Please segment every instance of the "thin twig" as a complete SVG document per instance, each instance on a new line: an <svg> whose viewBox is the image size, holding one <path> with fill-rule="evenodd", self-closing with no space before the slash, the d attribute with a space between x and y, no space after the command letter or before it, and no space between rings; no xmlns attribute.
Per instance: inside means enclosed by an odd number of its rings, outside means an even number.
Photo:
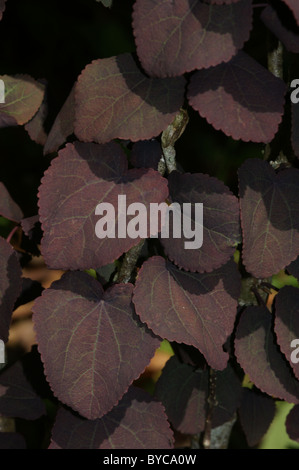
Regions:
<svg viewBox="0 0 299 470"><path fill-rule="evenodd" d="M176 169L176 162L175 158L176 154L174 146L175 143L183 133L189 120L187 112L181 108L174 120L163 132L161 137L162 149L163 153L158 166L159 173L163 176L167 169L169 173L175 169ZM130 249L125 255L120 268L114 280L118 283L122 282L126 283L130 281L132 274L134 270L144 244L146 240L141 240L139 244Z"/></svg>

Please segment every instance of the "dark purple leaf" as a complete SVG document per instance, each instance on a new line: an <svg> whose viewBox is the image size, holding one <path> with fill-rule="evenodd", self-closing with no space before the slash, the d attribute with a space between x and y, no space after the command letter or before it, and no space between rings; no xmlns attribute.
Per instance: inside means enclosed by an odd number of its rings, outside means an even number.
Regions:
<svg viewBox="0 0 299 470"><path fill-rule="evenodd" d="M138 378L150 361L161 340L155 336L140 322L135 313L131 299L133 287L131 284L119 284L104 292L100 283L84 272L68 272L58 281L52 284L51 288L44 291L41 297L35 301L33 319L37 337L38 346L44 366L47 379L55 395L64 403L70 406L84 416L90 419L99 418L109 411L122 397L134 379Z"/></svg>
<svg viewBox="0 0 299 470"><path fill-rule="evenodd" d="M275 321L274 326L278 344L279 344L281 350L285 355L291 366L297 379L299 380L299 363L295 363L292 359L291 355L294 350L291 344L294 339L298 339L298 347L299 345L299 289L292 286L284 286L278 293L275 298Z"/></svg>
<svg viewBox="0 0 299 470"><path fill-rule="evenodd" d="M240 421L246 437L249 446L252 447L258 444L268 429L275 415L275 401L270 397L261 393L255 389L244 388L242 392L242 400L239 412Z"/></svg>
<svg viewBox="0 0 299 470"><path fill-rule="evenodd" d="M2 19L5 8L5 6L6 0L0 0L0 20Z"/></svg>
<svg viewBox="0 0 299 470"><path fill-rule="evenodd" d="M171 123L178 112L183 102L185 82L184 77L161 79L155 79L149 78L140 71L131 54L126 53L119 56L96 60L87 66L78 78L75 95L76 99L75 135L82 141L94 141L100 143L108 142L115 138L128 139L132 141L145 140L158 135Z"/></svg>
<svg viewBox="0 0 299 470"><path fill-rule="evenodd" d="M221 130L227 135L244 141L263 142L270 142L276 133L284 111L284 97L286 90L286 84L244 52L241 51L227 63L221 64L206 70L199 70L192 76L188 91L188 98L190 105L216 129Z"/></svg>
<svg viewBox="0 0 299 470"><path fill-rule="evenodd" d="M160 239L167 255L175 264L186 270L201 272L209 272L223 265L231 258L240 239L239 208L238 200L220 180L204 174L183 174L173 171L169 176L169 191L172 202L178 202L181 206L181 212L184 203L191 203L193 212L191 213L192 229L196 231L198 237L202 230L202 224L195 220L194 203L203 203L203 243L199 249L187 248L185 244L189 240L184 236L183 226L181 238L174 238L171 229L169 238ZM170 227L172 227L172 216L170 212Z"/></svg>
<svg viewBox="0 0 299 470"><path fill-rule="evenodd" d="M299 250L299 201L298 197L299 185L299 170L294 168L282 170L277 175L268 162L256 159L247 159L239 170L240 205L241 209L241 222L243 234L243 261L247 271L257 278L265 278L277 273L297 257Z"/></svg>
<svg viewBox="0 0 299 470"><path fill-rule="evenodd" d="M19 223L21 220L23 216L22 210L20 208L14 201L11 197L9 193L6 188L2 182L0 182L0 215L8 219L17 223Z"/></svg>
<svg viewBox="0 0 299 470"><path fill-rule="evenodd" d="M22 435L12 432L0 432L0 448L1 450L5 450L26 449L26 445L25 440Z"/></svg>
<svg viewBox="0 0 299 470"><path fill-rule="evenodd" d="M34 420L47 413L46 412L45 406L41 398L36 393L29 382L24 373L22 365L20 362L16 362L15 364L1 372L0 377L0 413L6 417L22 418L29 420Z"/></svg>
<svg viewBox="0 0 299 470"><path fill-rule="evenodd" d="M287 270L288 272L299 280L299 255L287 268Z"/></svg>
<svg viewBox="0 0 299 470"><path fill-rule="evenodd" d="M67 144L65 148L59 151L59 156L53 160L51 165L43 177L39 192L40 218L44 232L41 248L46 262L51 268L66 269L85 269L101 267L117 259L120 255L139 243L140 237L134 239L129 237L123 238L118 237L118 222L116 222L116 238L97 238L95 231L95 226L101 217L95 215L95 208L99 203L106 202L113 204L117 220L118 214L118 195L125 195L127 206L136 202L141 202L148 208L150 203L160 203L165 200L168 194L167 181L157 171L150 169L139 169L127 170L127 160L123 151L120 146L114 143L105 145L77 143ZM134 217L128 216L128 221Z"/></svg>
<svg viewBox="0 0 299 470"><path fill-rule="evenodd" d="M209 5L197 0L137 0L134 5L133 18L133 29L135 36L138 56L144 69L150 76L163 77L177 76L198 68L205 68L229 61L243 45L248 38L252 25L252 7L251 0L241 0L237 3L230 5Z"/></svg>
<svg viewBox="0 0 299 470"><path fill-rule="evenodd" d="M290 411L286 419L286 430L288 434L291 439L298 442L299 444L299 429L298 425L299 421L299 405L295 405Z"/></svg>
<svg viewBox="0 0 299 470"><path fill-rule="evenodd" d="M284 45L286 49L294 53L299 53L299 34L296 34L285 27L281 21L276 11L269 5L261 12L261 18L264 23L267 27Z"/></svg>
<svg viewBox="0 0 299 470"><path fill-rule="evenodd" d="M12 313L15 302L21 290L21 268L15 252L5 239L0 236L0 257L1 261L0 268L0 340L7 342Z"/></svg>
<svg viewBox="0 0 299 470"><path fill-rule="evenodd" d="M294 16L296 20L298 25L299 25L299 7L298 0L283 0L284 3L290 8L293 13Z"/></svg>
<svg viewBox="0 0 299 470"><path fill-rule="evenodd" d="M156 170L158 169L158 165L162 155L161 145L157 140L153 139L149 141L141 141L134 143L132 147L131 158L131 162L134 167L139 168L152 168Z"/></svg>
<svg viewBox="0 0 299 470"><path fill-rule="evenodd" d="M275 335L273 331L272 316L265 307L260 306L258 307L247 307L242 314L237 328L235 342L235 353L238 361L245 372L253 383L261 390L269 395L286 401L292 403L299 403L299 381L295 378L291 368L284 356L280 351L275 340Z"/></svg>
<svg viewBox="0 0 299 470"><path fill-rule="evenodd" d="M75 87L73 87L69 95L57 116L53 124L46 141L44 148L44 154L52 153L57 151L60 146L65 143L68 136L74 132L75 101Z"/></svg>
<svg viewBox="0 0 299 470"><path fill-rule="evenodd" d="M240 406L242 389L241 382L229 363L223 371L216 371L215 375L216 377L216 404L213 410L212 417L212 428L220 426L228 421L230 421L239 406Z"/></svg>
<svg viewBox="0 0 299 470"><path fill-rule="evenodd" d="M295 154L299 159L299 105L297 102L296 104L292 103L291 105L292 113L292 137L291 135L292 146Z"/></svg>
<svg viewBox="0 0 299 470"><path fill-rule="evenodd" d="M107 414L100 419L92 420L86 420L74 415L70 412L63 409L59 410L52 433L50 449L169 449L173 447L173 437L162 405L156 401L145 391L131 386L127 393L118 404Z"/></svg>
<svg viewBox="0 0 299 470"><path fill-rule="evenodd" d="M199 349L213 368L222 370L227 366L228 354L223 351L223 346L233 329L236 315L237 301L240 290L240 277L234 262L230 261L219 269L207 274L189 273L180 270L161 257L155 256L144 263L138 274L133 299L137 313L140 317L142 322L146 323L156 334L171 341L192 345Z"/></svg>
<svg viewBox="0 0 299 470"><path fill-rule="evenodd" d="M169 420L177 431L188 434L196 434L204 431L207 408L208 376L208 371L196 370L187 364L183 364L174 356L168 360L156 385L155 393L157 397L163 404Z"/></svg>
<svg viewBox="0 0 299 470"><path fill-rule="evenodd" d="M32 119L24 126L30 137L33 141L40 145L44 146L47 139L47 135L44 129L44 123L46 119L48 111L48 107L46 102L45 97L39 109Z"/></svg>
<svg viewBox="0 0 299 470"><path fill-rule="evenodd" d="M3 127L25 124L32 119L39 109L42 103L44 95L44 85L43 85L28 75L19 75L13 76L4 75L0 77L4 81L5 89L5 103L0 103L0 128Z"/></svg>

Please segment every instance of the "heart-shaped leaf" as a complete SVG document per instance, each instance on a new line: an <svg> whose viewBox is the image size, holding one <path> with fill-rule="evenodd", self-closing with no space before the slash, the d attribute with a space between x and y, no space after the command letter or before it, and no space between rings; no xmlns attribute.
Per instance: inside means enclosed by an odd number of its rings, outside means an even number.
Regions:
<svg viewBox="0 0 299 470"><path fill-rule="evenodd" d="M239 2L239 0L203 0L204 3L211 4L221 5L222 4L226 4L228 5L234 3Z"/></svg>
<svg viewBox="0 0 299 470"><path fill-rule="evenodd" d="M21 290L21 268L15 252L5 239L0 236L0 257L1 261L0 268L0 340L7 342L12 313L15 302Z"/></svg>
<svg viewBox="0 0 299 470"><path fill-rule="evenodd" d="M95 419L104 415L120 400L134 379L138 378L150 361L161 340L154 336L137 318L131 300L133 286L129 284L119 284L104 292L100 283L84 272L68 272L58 281L52 284L51 288L44 291L41 297L36 300L33 309L34 314L33 319L37 336L38 346L44 366L47 379L55 395L64 403L68 405L85 417Z"/></svg>
<svg viewBox="0 0 299 470"><path fill-rule="evenodd" d="M152 0L137 0L134 5L133 18L133 28L136 40L137 52L142 65L145 70L150 76L163 77L177 76L198 68L205 68L229 61L243 45L248 38L252 23L252 5L250 0L241 0L231 5L209 5L197 0L166 0L162 1Z"/></svg>
<svg viewBox="0 0 299 470"><path fill-rule="evenodd" d="M0 182L0 215L12 221L19 223L21 220L23 216L22 210L20 208L14 201L11 197L8 191L2 182Z"/></svg>
<svg viewBox="0 0 299 470"><path fill-rule="evenodd" d="M159 134L171 123L178 112L183 102L185 81L184 77L161 79L152 79L143 74L136 64L131 54L126 53L119 56L96 60L87 66L78 78L75 95L76 99L76 107L75 134L80 140L85 142L94 141L100 143L108 142L115 138L128 139L135 141L149 139Z"/></svg>
<svg viewBox="0 0 299 470"><path fill-rule="evenodd" d="M169 449L173 447L173 439L172 432L169 427L164 410L161 404L151 398L149 394L143 390L131 386L127 393L118 404L107 414L100 419L92 420L86 420L74 415L69 411L62 408L58 412L54 426L52 430L52 437L49 449Z"/></svg>
<svg viewBox="0 0 299 470"><path fill-rule="evenodd" d="M231 258L240 239L239 208L238 200L220 180L204 174L183 174L173 171L169 176L168 183L171 202L178 202L181 206L181 211L184 212L184 203L191 204L192 209L191 216L192 231L196 233L194 240L199 239L199 234L203 234L203 242L201 248L186 248L189 239L184 236L183 217L181 217L182 230L180 238L174 238L172 230L173 224L173 219L170 211L170 237L160 239L167 255L174 263L186 270L201 272L209 272L223 265ZM201 220L196 220L195 203L203 203L203 226Z"/></svg>
<svg viewBox="0 0 299 470"><path fill-rule="evenodd" d="M277 336L277 340L281 350L285 355L294 371L295 375L299 381L299 363L292 362L292 356L293 348L291 345L292 341L299 338L299 289L292 286L284 286L275 297L275 332Z"/></svg>
<svg viewBox="0 0 299 470"><path fill-rule="evenodd" d="M227 135L244 141L263 142L270 142L276 133L284 111L284 97L286 90L286 84L244 52L241 51L227 63L221 64L206 70L199 70L192 76L188 91L188 98L190 105L216 129L221 130Z"/></svg>
<svg viewBox="0 0 299 470"><path fill-rule="evenodd" d="M299 5L297 0L283 0L284 3L290 8L293 13L294 16L296 20L298 25L299 25Z"/></svg>
<svg viewBox="0 0 299 470"><path fill-rule="evenodd" d="M192 367L179 361L175 355L168 360L156 385L155 394L164 406L168 418L176 430L188 434L196 434L204 431L207 408L208 380L208 371L196 370Z"/></svg>
<svg viewBox="0 0 299 470"><path fill-rule="evenodd" d="M237 301L240 291L240 277L234 262L230 261L225 265L211 273L203 274L183 272L161 257L155 256L144 263L138 274L133 299L137 313L140 317L142 322L146 323L156 334L171 341L192 345L199 349L213 368L221 370L227 366L228 354L223 351L223 346L233 329L236 315Z"/></svg>
<svg viewBox="0 0 299 470"><path fill-rule="evenodd" d="M299 53L299 34L296 34L288 29L284 26L276 11L269 4L262 12L260 17L269 30L283 43L286 49L294 53Z"/></svg>
<svg viewBox="0 0 299 470"><path fill-rule="evenodd" d="M290 411L286 419L286 430L288 434L291 439L298 442L299 444L299 432L298 428L299 416L299 405L295 405Z"/></svg>
<svg viewBox="0 0 299 470"><path fill-rule="evenodd" d="M45 155L49 153L56 152L60 145L64 144L68 136L74 132L75 101L75 87L73 87L69 95L58 114L54 122L46 140L44 148L44 153Z"/></svg>
<svg viewBox="0 0 299 470"><path fill-rule="evenodd" d="M284 356L280 351L275 340L275 335L273 331L272 317L269 311L264 307L247 307L242 314L237 328L235 342L235 353L238 361L252 382L261 390L269 395L286 401L292 403L299 403L299 382L295 377L289 365Z"/></svg>
<svg viewBox="0 0 299 470"><path fill-rule="evenodd" d="M45 406L41 398L37 395L24 373L22 365L20 362L16 362L15 364L1 372L0 377L0 412L3 416L8 417L21 418L30 420L34 420L47 413L46 412Z"/></svg>
<svg viewBox="0 0 299 470"><path fill-rule="evenodd" d="M2 75L0 79L4 81L5 89L5 103L0 103L0 128L9 126L26 124L36 114L42 103L44 95L44 85L38 82L28 75L18 75L14 76Z"/></svg>
<svg viewBox="0 0 299 470"><path fill-rule="evenodd" d="M242 392L242 400L239 412L240 421L246 437L249 446L252 447L258 444L268 429L275 415L275 401L270 397L261 393L255 389L244 388Z"/></svg>
<svg viewBox="0 0 299 470"><path fill-rule="evenodd" d="M299 201L298 197L299 185L299 170L293 168L280 171L278 175L266 161L255 159L247 159L239 170L239 181L241 216L241 222L243 233L243 261L247 271L257 278L265 278L278 272L296 258L299 252Z"/></svg>
<svg viewBox="0 0 299 470"><path fill-rule="evenodd" d="M150 203L162 203L168 195L167 182L157 171L150 169L137 169L127 170L127 158L119 145L112 143L105 145L77 143L67 144L65 148L59 151L59 156L53 160L51 165L44 175L39 191L40 218L44 234L41 246L43 255L47 263L51 268L64 269L81 269L98 268L116 260L120 255L139 243L141 237L131 238L126 233L124 238L118 237L119 224L118 196L126 196L126 204L142 203L148 210ZM100 218L94 213L97 205L104 202L112 204L115 214L115 238L98 238L95 232L95 227ZM150 235L149 229L143 238ZM131 220L133 216L128 216L127 221ZM110 221L114 224L114 218Z"/></svg>

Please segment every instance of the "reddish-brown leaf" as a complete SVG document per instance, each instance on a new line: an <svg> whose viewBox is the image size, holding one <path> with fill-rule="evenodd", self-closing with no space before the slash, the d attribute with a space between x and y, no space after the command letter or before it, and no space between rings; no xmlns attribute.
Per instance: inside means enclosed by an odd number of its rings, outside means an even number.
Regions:
<svg viewBox="0 0 299 470"><path fill-rule="evenodd" d="M90 420L83 419L62 408L58 412L54 426L52 430L52 437L49 449L169 449L173 447L173 436L168 424L164 410L161 404L151 398L149 394L143 390L131 386L127 393L118 404L107 414L100 419Z"/></svg>
<svg viewBox="0 0 299 470"><path fill-rule="evenodd" d="M285 267L298 256L299 250L299 201L298 197L299 187L299 170L294 168L282 170L276 174L272 167L265 161L257 159L247 159L239 170L240 205L241 209L241 222L243 233L243 248L242 255L244 264L248 272L258 278L265 278L278 272Z"/></svg>
<svg viewBox="0 0 299 470"><path fill-rule="evenodd" d="M120 146L115 143L111 143L104 145L77 142L73 144L67 144L65 148L59 151L59 156L53 160L50 167L45 173L39 191L40 220L44 231L44 235L41 246L42 252L47 264L52 268L63 269L81 269L98 268L112 262L125 252L139 243L140 238L118 237L118 195L125 195L127 206L136 202L143 203L148 210L149 203L162 203L168 195L167 181L156 171L152 169L137 169L127 170L128 165L126 157ZM96 224L101 218L95 214L96 205L106 201L114 206L116 218L116 225L115 238L97 238L95 231ZM128 221L134 217L128 216Z"/></svg>
<svg viewBox="0 0 299 470"><path fill-rule="evenodd" d="M203 117L218 130L222 130L227 135L244 141L263 142L270 142L276 133L284 111L284 97L286 90L286 84L244 52L240 52L228 62L205 70L199 70L192 76L188 91L188 99L191 106Z"/></svg>
<svg viewBox="0 0 299 470"><path fill-rule="evenodd" d="M209 5L197 0L137 0L134 5L133 20L133 28L136 40L138 56L144 69L150 76L163 77L177 76L198 68L205 68L229 61L243 45L248 38L252 24L252 7L251 0L240 0L236 3L229 5Z"/></svg>
<svg viewBox="0 0 299 470"><path fill-rule="evenodd" d="M237 328L235 342L235 354L239 363L252 382L262 391L269 395L286 401L290 403L299 403L299 382L295 377L291 368L288 362L277 346L275 335L273 331L272 316L266 307L259 306L257 307L252 306L246 308L242 314Z"/></svg>
<svg viewBox="0 0 299 470"><path fill-rule="evenodd" d="M34 302L33 313L34 328L37 334L38 347L44 366L47 379L55 395L64 403L70 406L88 419L95 419L103 416L120 400L132 382L142 373L159 346L161 340L153 335L139 320L135 313L131 299L133 287L131 284L118 284L104 292L100 283L84 272L68 272L48 289Z"/></svg>
<svg viewBox="0 0 299 470"><path fill-rule="evenodd" d="M291 10L292 11L294 16L296 20L298 25L299 25L299 7L298 0L282 0Z"/></svg>
<svg viewBox="0 0 299 470"><path fill-rule="evenodd" d="M235 264L232 260L217 270L207 274L190 273L180 270L161 257L155 255L145 262L139 272L134 291L133 301L137 312L141 319L145 323L158 335L171 341L192 345L199 349L213 368L221 370L227 366L228 354L223 351L223 346L233 329L236 315L237 301L240 291L240 278Z"/></svg>
<svg viewBox="0 0 299 470"><path fill-rule="evenodd" d="M68 136L74 132L75 101L75 87L73 87L69 95L57 116L48 135L44 148L44 154L52 153L57 151L60 146L65 143Z"/></svg>
<svg viewBox="0 0 299 470"><path fill-rule="evenodd" d="M298 425L299 421L299 406L297 403L290 411L286 419L286 430L288 434L291 439L298 442L299 444L299 429Z"/></svg>
<svg viewBox="0 0 299 470"><path fill-rule="evenodd" d="M42 103L44 95L44 85L34 79L28 75L19 75L13 76L4 75L0 77L4 81L5 89L5 103L0 103L0 128L9 126L25 124L32 119L35 114L36 114Z"/></svg>
<svg viewBox="0 0 299 470"><path fill-rule="evenodd" d="M173 120L183 102L185 82L184 77L160 79L149 78L140 71L131 54L126 53L118 56L94 61L85 68L78 79L75 93L76 105L75 134L80 140L85 142L94 141L100 143L106 143L115 138L128 139L135 141L149 139L161 133Z"/></svg>
<svg viewBox="0 0 299 470"><path fill-rule="evenodd" d="M9 220L19 223L21 220L23 216L22 210L20 208L14 201L11 197L8 191L2 182L0 182L0 215L8 219Z"/></svg>
<svg viewBox="0 0 299 470"><path fill-rule="evenodd" d="M0 0L0 20L2 19L5 8L5 6L6 0Z"/></svg>

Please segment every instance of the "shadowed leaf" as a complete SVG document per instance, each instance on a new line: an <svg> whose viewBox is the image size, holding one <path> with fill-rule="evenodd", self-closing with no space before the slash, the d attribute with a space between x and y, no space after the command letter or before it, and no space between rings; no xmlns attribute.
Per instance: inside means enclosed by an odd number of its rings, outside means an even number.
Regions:
<svg viewBox="0 0 299 470"><path fill-rule="evenodd" d="M152 168L156 170L158 169L158 164L160 160L162 155L162 151L160 143L157 140L153 139L149 141L142 141L134 143L132 147L131 158L131 162L135 168Z"/></svg>
<svg viewBox="0 0 299 470"><path fill-rule="evenodd" d="M227 63L218 65L205 70L199 70L191 78L188 93L189 104L216 129L221 130L228 136L245 141L262 142L266 143L271 141L276 133L284 111L284 97L286 90L286 84L244 52L241 51Z"/></svg>
<svg viewBox="0 0 299 470"><path fill-rule="evenodd" d="M152 79L143 74L136 64L131 54L126 53L119 56L96 60L87 66L79 76L75 91L76 107L75 134L82 142L94 141L100 143L108 142L115 138L128 139L132 141L145 140L158 135L171 123L178 112L183 102L185 81L184 77L161 79Z"/></svg>
<svg viewBox="0 0 299 470"><path fill-rule="evenodd" d="M134 379L138 378L150 361L161 340L155 336L140 322L135 313L131 299L133 286L129 284L119 284L104 292L100 283L84 272L68 272L58 281L52 284L51 288L44 291L41 297L36 300L33 309L34 314L33 319L37 335L38 347L44 366L47 379L55 395L64 403L68 405L85 417L95 419L104 415L120 400Z"/></svg>
<svg viewBox="0 0 299 470"><path fill-rule="evenodd" d="M292 146L295 154L299 159L299 105L297 102L296 104L292 103L291 107L292 111L292 137L291 135Z"/></svg>
<svg viewBox="0 0 299 470"><path fill-rule="evenodd" d="M271 6L267 6L262 12L260 17L269 30L283 43L286 49L294 53L299 53L299 34L296 34L285 27L281 21L277 13ZM299 27L298 30L299 33Z"/></svg>
<svg viewBox="0 0 299 470"><path fill-rule="evenodd" d="M150 169L137 169L127 170L128 164L124 153L120 146L114 143L105 145L77 143L73 144L67 144L65 148L59 151L59 156L53 160L51 165L44 175L39 191L39 206L40 218L44 234L41 247L46 262L51 268L64 269L81 269L98 268L112 262L125 252L139 243L141 237L133 238L126 235L122 238L118 237L118 195L126 196L126 205L137 202L143 203L147 209L150 203L159 203L164 201L168 195L167 182L157 171ZM106 201L114 206L116 222L115 238L97 238L95 231L96 224L100 218L95 215L96 205ZM134 217L128 215L127 222Z"/></svg>
<svg viewBox="0 0 299 470"><path fill-rule="evenodd" d="M5 6L6 0L0 0L0 20L2 19L5 8Z"/></svg>
<svg viewBox="0 0 299 470"><path fill-rule="evenodd" d="M288 272L299 280L299 256L286 268Z"/></svg>
<svg viewBox="0 0 299 470"><path fill-rule="evenodd" d="M299 443L299 430L298 426L299 418L299 405L295 405L290 411L286 419L286 430L290 438L295 441Z"/></svg>
<svg viewBox="0 0 299 470"><path fill-rule="evenodd" d="M280 171L278 175L266 161L255 159L248 159L239 169L239 181L241 216L241 222L243 233L243 261L247 271L257 278L265 278L278 272L296 258L299 252L299 202L298 198L299 184L299 170L293 168Z"/></svg>
<svg viewBox="0 0 299 470"><path fill-rule="evenodd" d="M272 323L272 317L269 311L264 307L247 307L242 314L237 328L235 342L235 353L238 361L245 372L253 383L262 391L269 395L286 401L290 403L299 403L299 381L295 378L290 366L276 344Z"/></svg>
<svg viewBox="0 0 299 470"><path fill-rule="evenodd" d="M44 153L45 155L49 153L56 152L61 145L64 144L68 136L74 132L75 101L75 87L73 87L69 95L57 116L48 135L44 148Z"/></svg>
<svg viewBox="0 0 299 470"><path fill-rule="evenodd" d="M6 188L2 182L0 182L0 215L8 219L17 223L19 223L21 220L23 216L22 210L20 208L14 201L11 197L9 193Z"/></svg>
<svg viewBox="0 0 299 470"><path fill-rule="evenodd" d="M21 290L21 268L15 252L5 239L0 236L0 257L1 261L0 268L0 339L7 343L9 330L11 321L11 317L15 302L16 301Z"/></svg>
<svg viewBox="0 0 299 470"><path fill-rule="evenodd" d="M208 272L218 268L229 260L233 254L236 246L240 240L239 207L238 200L220 180L204 174L182 174L172 171L168 179L169 191L172 202L178 202L184 210L183 203L192 204L191 218L185 220L191 224L193 230L197 232L197 238L202 231L203 241L201 248L186 248L187 238L184 234L183 217L181 217L181 238L174 238L172 230L173 224L172 214L170 212L170 229L168 238L159 238L168 257L180 267L186 270L201 272ZM195 203L203 203L203 228L200 220L195 219Z"/></svg>
<svg viewBox="0 0 299 470"><path fill-rule="evenodd" d="M232 332L236 315L237 301L240 290L240 278L235 264L232 260L219 269L207 274L183 272L159 256L154 256L144 263L138 274L133 299L137 313L140 317L142 322L146 323L156 334L171 341L192 345L200 350L211 367L222 370L227 366L228 354L223 349L223 345Z"/></svg>
<svg viewBox="0 0 299 470"><path fill-rule="evenodd" d="M19 361L14 364L0 373L0 412L3 416L8 417L21 418L29 420L34 420L47 413L46 412L45 406L42 400L36 393L27 379L24 373L22 365Z"/></svg>
<svg viewBox="0 0 299 470"><path fill-rule="evenodd" d="M255 389L244 388L242 392L242 400L239 412L240 421L246 437L249 446L252 447L258 444L268 429L275 415L275 401L270 397L261 393Z"/></svg>
<svg viewBox="0 0 299 470"><path fill-rule="evenodd" d="M229 5L209 5L197 0L137 0L134 5L133 18L133 29L136 40L138 56L144 69L150 76L163 77L177 76L195 69L210 67L231 59L248 39L252 24L252 6L250 0L241 0L237 3Z"/></svg>
<svg viewBox="0 0 299 470"><path fill-rule="evenodd" d="M277 340L281 350L285 355L291 366L297 379L299 380L299 363L296 363L291 360L291 354L293 350L291 346L292 341L299 338L299 289L292 286L286 286L281 289L275 297L275 322L274 326Z"/></svg>
<svg viewBox="0 0 299 470"><path fill-rule="evenodd" d="M173 447L173 439L172 432L169 427L164 410L161 404L152 399L148 393L135 387L131 387L127 393L118 404L107 414L100 419L91 421L75 416L65 409L60 409L56 418L56 421L52 431L52 437L50 447L52 449L169 449Z"/></svg>

